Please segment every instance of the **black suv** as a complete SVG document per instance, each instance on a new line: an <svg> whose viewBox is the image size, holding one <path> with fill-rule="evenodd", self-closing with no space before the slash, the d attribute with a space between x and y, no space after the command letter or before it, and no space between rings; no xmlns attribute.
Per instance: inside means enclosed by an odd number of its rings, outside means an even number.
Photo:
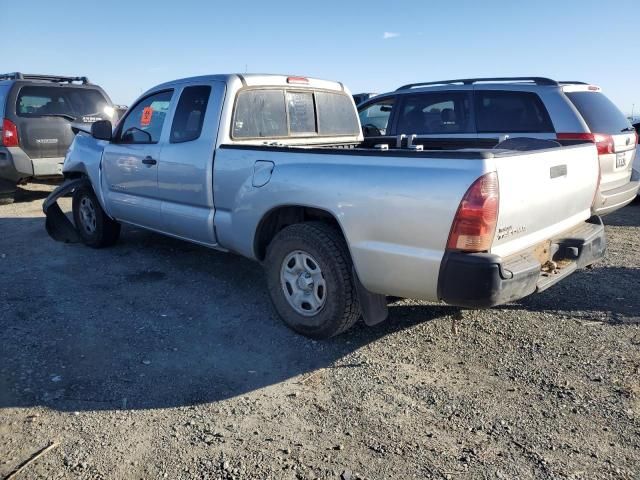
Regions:
<svg viewBox="0 0 640 480"><path fill-rule="evenodd" d="M107 95L99 86L91 84L86 77L71 77L14 73L0 74L0 204L12 203L17 184L24 183L32 179L43 179L61 176L61 170L66 152L74 137L72 126L92 123L98 120L108 120L115 122L117 114L111 101Z"/></svg>

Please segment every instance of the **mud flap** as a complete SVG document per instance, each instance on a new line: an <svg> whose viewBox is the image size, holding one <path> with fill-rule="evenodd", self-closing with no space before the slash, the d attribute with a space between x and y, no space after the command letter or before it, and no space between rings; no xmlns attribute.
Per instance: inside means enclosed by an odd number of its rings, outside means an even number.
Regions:
<svg viewBox="0 0 640 480"><path fill-rule="evenodd" d="M353 270L353 276L362 312L364 323L368 326L373 326L382 322L388 318L388 314L387 299L385 295L372 293L365 288L360 281L354 267Z"/></svg>
<svg viewBox="0 0 640 480"><path fill-rule="evenodd" d="M85 178L68 180L53 191L43 203L43 211L46 217L45 226L47 232L54 240L67 243L76 243L81 241L74 225L62 211L57 202L58 198L68 194L80 187L86 185L90 185L89 181Z"/></svg>

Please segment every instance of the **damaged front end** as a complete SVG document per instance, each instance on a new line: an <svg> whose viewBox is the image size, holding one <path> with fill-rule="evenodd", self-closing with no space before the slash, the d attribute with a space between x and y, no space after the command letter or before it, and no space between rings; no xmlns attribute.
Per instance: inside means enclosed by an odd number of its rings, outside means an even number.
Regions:
<svg viewBox="0 0 640 480"><path fill-rule="evenodd" d="M69 243L75 243L81 240L73 222L65 214L57 203L58 199L64 196L72 195L76 190L85 187L91 188L96 194L102 205L102 198L99 190L100 180L100 167L103 153L106 142L95 139L86 132L81 130L75 131L76 135L67 153L63 166L63 173L65 177L65 182L54 190L43 203L43 211L46 217L45 227L48 233L54 240Z"/></svg>
<svg viewBox="0 0 640 480"><path fill-rule="evenodd" d="M67 243L76 243L80 241L80 238L74 224L65 214L57 203L58 199L71 194L76 190L82 187L91 185L89 181L85 176L81 178L67 180L53 191L47 198L43 204L43 211L46 217L45 227L47 232L54 240Z"/></svg>

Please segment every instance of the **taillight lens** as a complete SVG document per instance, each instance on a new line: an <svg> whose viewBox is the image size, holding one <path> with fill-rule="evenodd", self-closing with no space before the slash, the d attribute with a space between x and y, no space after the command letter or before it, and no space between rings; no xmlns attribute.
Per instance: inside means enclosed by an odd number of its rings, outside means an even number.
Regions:
<svg viewBox="0 0 640 480"><path fill-rule="evenodd" d="M496 172L491 172L477 179L466 192L459 206L454 219L447 244L447 248L451 250L459 250L467 252L480 252L489 250L495 234L499 205L499 195L498 180Z"/></svg>
<svg viewBox="0 0 640 480"><path fill-rule="evenodd" d="M611 135L595 133L557 133L557 140L587 140L596 144L597 150L599 155L610 154L614 153L614 141Z"/></svg>
<svg viewBox="0 0 640 480"><path fill-rule="evenodd" d="M14 123L9 120L5 118L2 125L2 145L6 147L15 147L19 146L19 141L17 127Z"/></svg>

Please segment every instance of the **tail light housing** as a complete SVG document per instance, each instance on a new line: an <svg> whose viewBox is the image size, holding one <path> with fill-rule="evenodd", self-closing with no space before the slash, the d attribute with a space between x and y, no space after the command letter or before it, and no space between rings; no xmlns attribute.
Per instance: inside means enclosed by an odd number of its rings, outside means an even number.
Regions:
<svg viewBox="0 0 640 480"><path fill-rule="evenodd" d="M595 143L599 155L610 154L614 153L614 141L612 136L607 134L593 133L557 133L557 140L586 140Z"/></svg>
<svg viewBox="0 0 640 480"><path fill-rule="evenodd" d="M499 207L499 196L498 179L495 171L484 175L476 180L469 188L460 203L454 219L447 243L447 249L468 252L477 252L488 251L492 243L495 233Z"/></svg>
<svg viewBox="0 0 640 480"><path fill-rule="evenodd" d="M5 147L15 147L19 146L19 141L17 127L13 122L5 118L2 124L2 133L1 144Z"/></svg>

